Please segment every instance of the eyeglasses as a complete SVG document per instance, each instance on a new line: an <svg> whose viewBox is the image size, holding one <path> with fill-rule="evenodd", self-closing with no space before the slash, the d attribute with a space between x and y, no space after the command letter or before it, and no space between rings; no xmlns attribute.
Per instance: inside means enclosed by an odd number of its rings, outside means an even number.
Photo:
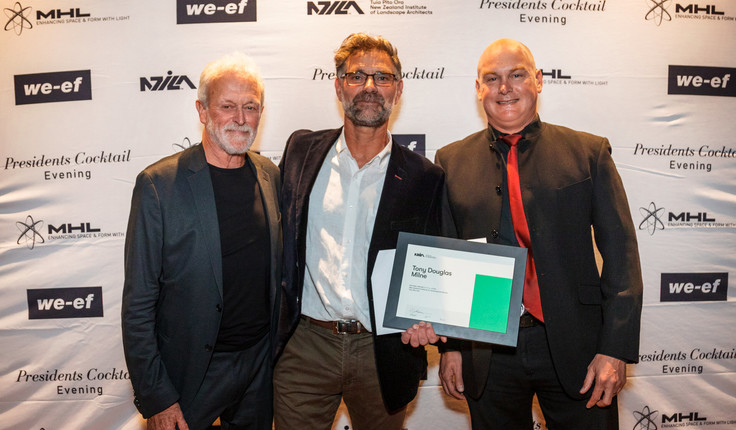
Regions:
<svg viewBox="0 0 736 430"><path fill-rule="evenodd" d="M358 71L359 72L348 72L343 74L342 79L350 86L362 86L366 84L368 77L372 78L374 85L379 86L390 86L394 84L397 79L396 75L389 73L378 72L370 74Z"/></svg>

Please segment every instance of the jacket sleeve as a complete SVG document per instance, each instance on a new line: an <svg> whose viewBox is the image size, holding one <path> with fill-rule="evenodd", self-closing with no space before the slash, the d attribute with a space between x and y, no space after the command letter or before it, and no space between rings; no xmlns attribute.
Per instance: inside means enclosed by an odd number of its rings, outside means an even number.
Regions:
<svg viewBox="0 0 736 430"><path fill-rule="evenodd" d="M597 352L632 363L638 362L639 341L643 286L636 234L622 181L616 169L610 153L611 149L608 139L604 139L598 153L593 198L593 224L595 240L603 260L601 279L601 289L603 300L603 320Z"/></svg>
<svg viewBox="0 0 736 430"><path fill-rule="evenodd" d="M159 352L156 329L156 318L157 304L160 292L159 279L162 269L163 225L161 208L158 194L155 186L149 175L144 172L138 175L133 193L131 208L126 236L124 266L124 283L121 316L124 353L135 395L134 403L145 419L163 410L178 401L179 395L169 378Z"/></svg>

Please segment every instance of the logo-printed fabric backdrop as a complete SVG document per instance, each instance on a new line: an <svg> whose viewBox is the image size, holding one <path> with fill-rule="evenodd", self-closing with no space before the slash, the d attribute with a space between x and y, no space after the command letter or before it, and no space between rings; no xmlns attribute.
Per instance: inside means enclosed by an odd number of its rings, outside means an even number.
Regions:
<svg viewBox="0 0 736 430"><path fill-rule="evenodd" d="M539 112L543 120L610 137L614 157L624 181L638 234L645 284L640 364L629 367L630 382L620 396L621 429L650 429L692 425L731 430L736 422L736 307L729 279L736 266L736 5L732 1L652 0L360 0L350 1L262 0L142 1L0 0L4 30L0 34L0 161L0 410L2 427L17 429L142 429L144 425L132 404L132 393L122 353L119 317L123 276L123 245L134 177L144 166L199 141L202 130L194 108L199 73L207 62L237 49L257 60L266 80L266 101L256 149L278 162L287 135L299 128L321 129L341 125L342 115L334 93L332 54L344 37L357 30L384 35L398 47L405 74L404 95L389 126L399 141L432 159L437 149L486 126L474 94L475 63L486 44L502 36L521 40L531 48L545 77ZM432 346L429 374L407 416L406 429L469 429L466 406L443 395L437 379L438 355ZM350 424L342 411L334 428ZM538 412L538 429L545 426Z"/></svg>

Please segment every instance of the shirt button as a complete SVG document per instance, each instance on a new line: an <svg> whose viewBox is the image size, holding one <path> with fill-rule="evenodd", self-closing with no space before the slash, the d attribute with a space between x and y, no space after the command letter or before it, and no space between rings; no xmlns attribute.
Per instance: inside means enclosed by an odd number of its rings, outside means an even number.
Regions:
<svg viewBox="0 0 736 430"><path fill-rule="evenodd" d="M491 235L493 239L497 239L499 236L499 232L495 229L491 231Z"/></svg>
<svg viewBox="0 0 736 430"><path fill-rule="evenodd" d="M502 195L502 189L500 185L498 186L496 186L495 190L498 195Z"/></svg>
<svg viewBox="0 0 736 430"><path fill-rule="evenodd" d="M219 304L217 304L216 307L217 312L221 312L222 310L222 306Z"/></svg>
<svg viewBox="0 0 736 430"><path fill-rule="evenodd" d="M205 346L205 350L208 351L208 352L213 350L213 347L211 345L207 344Z"/></svg>

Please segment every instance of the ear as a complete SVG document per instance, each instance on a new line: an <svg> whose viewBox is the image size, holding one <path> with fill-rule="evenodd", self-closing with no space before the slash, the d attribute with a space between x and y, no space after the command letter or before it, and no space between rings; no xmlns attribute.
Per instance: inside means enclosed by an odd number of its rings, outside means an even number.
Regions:
<svg viewBox="0 0 736 430"><path fill-rule="evenodd" d="M476 78L475 82L475 86L477 97L479 101L482 100L482 95L480 78Z"/></svg>
<svg viewBox="0 0 736 430"><path fill-rule="evenodd" d="M207 124L207 108L202 104L200 100L196 100L195 105L199 115L200 122L205 125Z"/></svg>
<svg viewBox="0 0 736 430"><path fill-rule="evenodd" d="M396 96L394 102L394 104L397 104L403 92L403 79L402 79L398 81L397 85L397 89Z"/></svg>
<svg viewBox="0 0 736 430"><path fill-rule="evenodd" d="M342 88L340 83L340 79L337 77L336 76L334 83L336 94L339 100L342 100Z"/></svg>
<svg viewBox="0 0 736 430"><path fill-rule="evenodd" d="M541 93L543 85L543 77L541 69L538 69L535 74L536 84L537 93Z"/></svg>

